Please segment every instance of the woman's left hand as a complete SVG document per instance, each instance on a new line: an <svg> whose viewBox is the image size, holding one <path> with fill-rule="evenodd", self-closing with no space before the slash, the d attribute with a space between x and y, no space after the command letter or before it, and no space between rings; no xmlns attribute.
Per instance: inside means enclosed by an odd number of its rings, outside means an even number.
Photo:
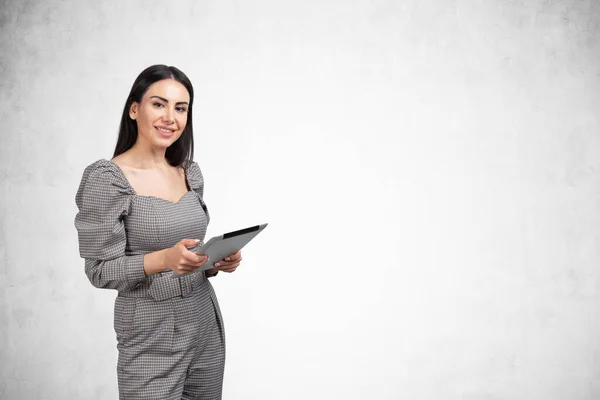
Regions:
<svg viewBox="0 0 600 400"><path fill-rule="evenodd" d="M215 263L214 268L215 271L221 271L229 273L234 272L239 265L242 259L241 250L235 253L228 256L224 259Z"/></svg>

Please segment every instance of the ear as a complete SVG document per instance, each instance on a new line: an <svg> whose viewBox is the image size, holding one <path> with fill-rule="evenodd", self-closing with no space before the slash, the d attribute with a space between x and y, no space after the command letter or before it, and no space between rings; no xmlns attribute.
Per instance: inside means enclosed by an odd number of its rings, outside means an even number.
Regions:
<svg viewBox="0 0 600 400"><path fill-rule="evenodd" d="M139 106L137 102L133 102L131 106L130 105L129 116L132 120L135 120L137 117L138 106Z"/></svg>

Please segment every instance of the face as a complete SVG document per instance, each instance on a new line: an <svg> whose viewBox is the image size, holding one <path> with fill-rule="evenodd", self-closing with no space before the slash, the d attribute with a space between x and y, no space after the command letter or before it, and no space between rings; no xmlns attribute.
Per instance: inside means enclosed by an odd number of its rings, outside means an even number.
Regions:
<svg viewBox="0 0 600 400"><path fill-rule="evenodd" d="M135 102L131 105L129 115L137 123L138 131L138 141L143 141L155 147L167 148L180 137L187 123L189 103L190 99L187 89L180 83L172 79L166 79L155 82L151 85L143 96L140 103Z"/></svg>

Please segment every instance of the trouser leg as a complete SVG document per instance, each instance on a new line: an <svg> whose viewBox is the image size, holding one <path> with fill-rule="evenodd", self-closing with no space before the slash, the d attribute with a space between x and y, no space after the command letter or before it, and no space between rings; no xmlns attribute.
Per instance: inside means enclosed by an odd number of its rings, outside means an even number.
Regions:
<svg viewBox="0 0 600 400"><path fill-rule="evenodd" d="M172 300L158 302L149 298L119 298L118 305L115 315L115 326L119 328L117 332L119 355L117 370L119 389L119 399L124 400L180 400L187 372L187 368L193 356L190 352L178 351L174 346L174 325L175 321Z"/></svg>
<svg viewBox="0 0 600 400"><path fill-rule="evenodd" d="M185 383L182 400L218 400L222 398L222 393L225 359L225 341L224 326L220 314L217 308L213 308L214 318L211 328L202 344L197 350L196 354L189 368Z"/></svg>
<svg viewBox="0 0 600 400"><path fill-rule="evenodd" d="M174 356L164 357L156 357L140 355L140 359L135 361L127 368L117 368L119 395L119 400L180 400L186 374L185 361L175 362Z"/></svg>

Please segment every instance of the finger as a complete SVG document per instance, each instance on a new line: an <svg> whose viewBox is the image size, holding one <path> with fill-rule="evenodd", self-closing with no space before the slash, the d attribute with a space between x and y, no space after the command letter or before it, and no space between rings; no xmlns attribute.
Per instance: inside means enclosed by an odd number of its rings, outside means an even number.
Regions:
<svg viewBox="0 0 600 400"><path fill-rule="evenodd" d="M226 268L236 263L232 262L227 262L222 260L213 264L214 267L221 268Z"/></svg>
<svg viewBox="0 0 600 400"><path fill-rule="evenodd" d="M232 267L230 268L222 269L221 271L228 273L234 272L237 268L238 267Z"/></svg>
<svg viewBox="0 0 600 400"><path fill-rule="evenodd" d="M237 251L237 252L230 255L225 258L224 260L229 261L236 261L241 260L241 251Z"/></svg>
<svg viewBox="0 0 600 400"><path fill-rule="evenodd" d="M182 257L184 258L183 262L195 264L200 263L204 263L208 260L206 255L199 255L189 251L182 253Z"/></svg>
<svg viewBox="0 0 600 400"><path fill-rule="evenodd" d="M232 268L236 268L241 264L237 263L216 263L219 264L218 266L214 265L221 270L231 269Z"/></svg>
<svg viewBox="0 0 600 400"><path fill-rule="evenodd" d="M195 263L189 262L185 263L183 262L179 264L180 268L183 268L189 271L193 271L201 267L205 264L203 263Z"/></svg>
<svg viewBox="0 0 600 400"><path fill-rule="evenodd" d="M180 264L179 266L181 270L187 273L188 272L193 272L201 268L204 264L199 265L197 264Z"/></svg>
<svg viewBox="0 0 600 400"><path fill-rule="evenodd" d="M227 259L230 257L226 257L226 258L220 261L218 261L224 265L237 263L239 264L242 260L242 258L241 257L237 258Z"/></svg>
<svg viewBox="0 0 600 400"><path fill-rule="evenodd" d="M201 257L205 255L206 254L204 254L197 252L197 249L184 249L186 250L182 250L181 255L191 260L194 260L198 258L196 257Z"/></svg>
<svg viewBox="0 0 600 400"><path fill-rule="evenodd" d="M199 244L201 240L197 239L182 239L180 243L184 245L186 248L189 247L193 247Z"/></svg>
<svg viewBox="0 0 600 400"><path fill-rule="evenodd" d="M225 257L224 260L229 261L234 260L242 256L239 254L241 253L237 252L232 254L231 254Z"/></svg>

